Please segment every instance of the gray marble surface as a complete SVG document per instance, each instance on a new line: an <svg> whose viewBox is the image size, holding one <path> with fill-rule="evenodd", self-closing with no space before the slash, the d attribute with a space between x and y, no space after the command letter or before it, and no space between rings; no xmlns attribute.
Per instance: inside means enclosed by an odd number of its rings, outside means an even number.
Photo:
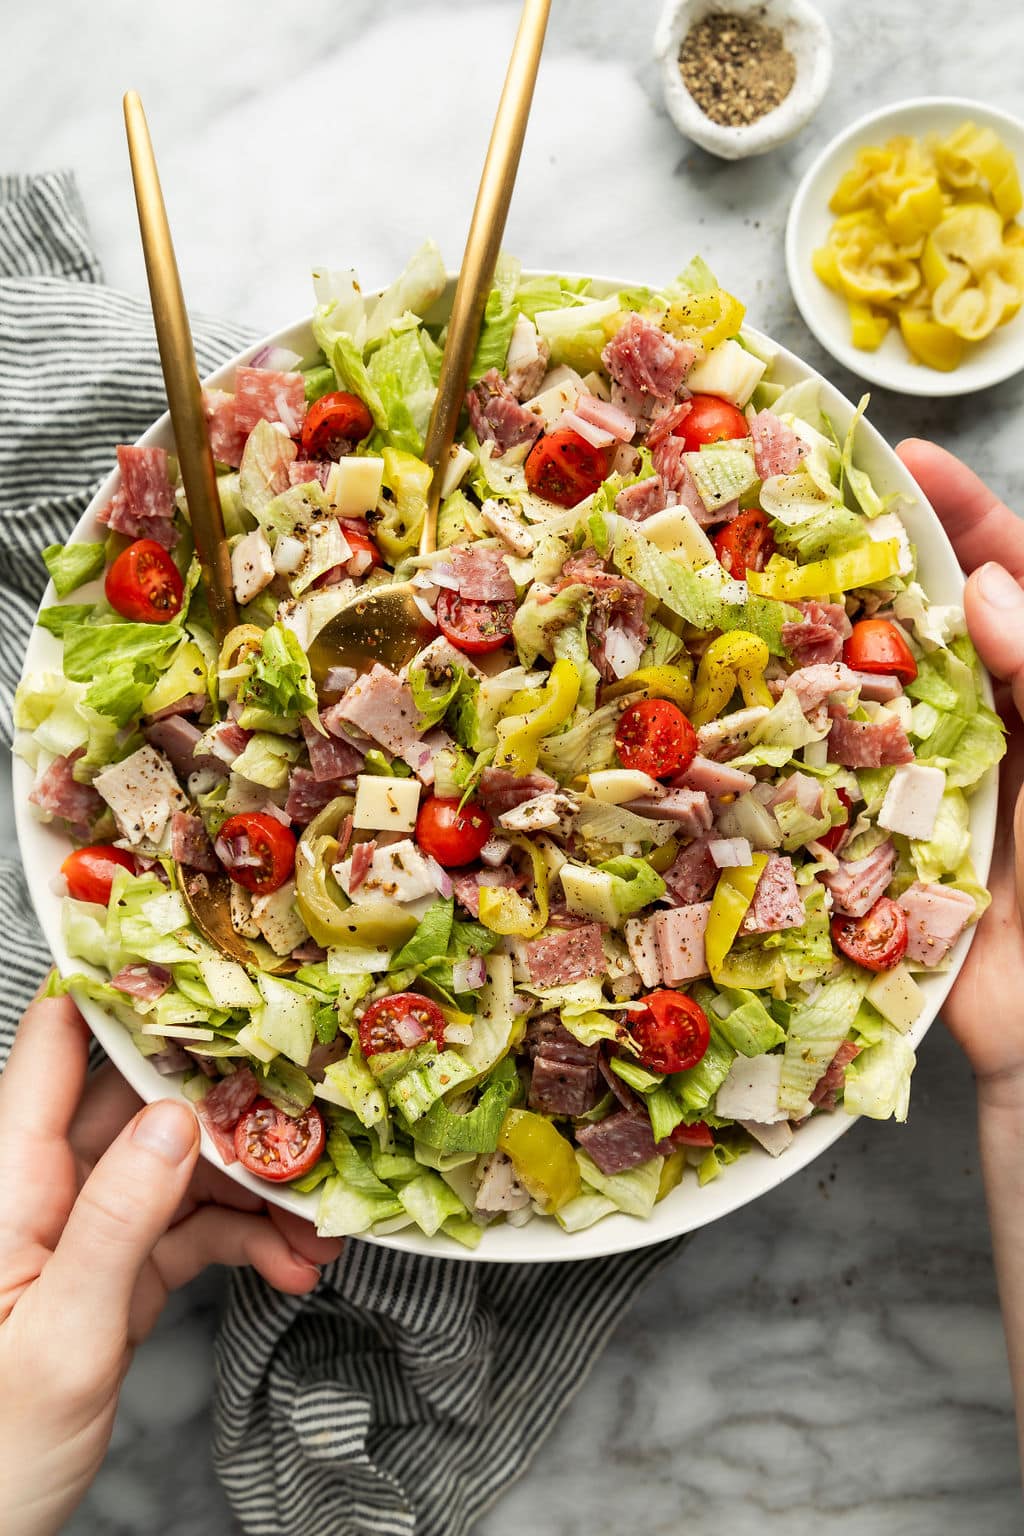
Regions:
<svg viewBox="0 0 1024 1536"><path fill-rule="evenodd" d="M1011 1405L977 1162L970 1072L938 1026L922 1050L909 1126L859 1124L822 1160L757 1204L704 1231L623 1315L583 1391L527 1475L480 1523L481 1536L510 1536L519 1530L610 1536L640 1522L652 1534L725 1527L735 1536L956 1536L975 1528L999 1536L1021 1529L1020 1499ZM54 0L47 6L2 5L5 85L0 111L3 170L75 168L111 284L139 293L144 287L120 118L120 92L137 86L148 108L191 305L269 330L306 310L311 264L357 265L367 283L391 276L427 232L457 261L517 8L511 1L311 0L301 8L180 0L174 7ZM859 386L818 352L797 316L785 281L781 239L790 196L802 171L830 135L868 108L920 93L972 94L1019 111L1024 18L1000 1L820 0L836 41L836 78L818 117L795 143L762 160L726 166L681 141L664 112L650 55L656 0L557 0L506 245L530 264L665 280L699 248L727 284L747 296L752 321L824 368L850 394ZM210 1347L221 1289L211 1277L178 1298L130 1371L108 1463L70 1529L74 1536L221 1536L235 1528L209 1466ZM890 439L925 431L969 457L1007 499L1024 509L1020 379L993 394L932 404L875 392L871 415ZM6 763L0 785L0 839L12 839Z"/></svg>

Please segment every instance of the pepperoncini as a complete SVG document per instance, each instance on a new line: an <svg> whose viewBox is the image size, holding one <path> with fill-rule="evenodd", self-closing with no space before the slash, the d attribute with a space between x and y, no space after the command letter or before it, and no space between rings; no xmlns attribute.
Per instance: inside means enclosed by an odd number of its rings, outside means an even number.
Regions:
<svg viewBox="0 0 1024 1536"><path fill-rule="evenodd" d="M664 329L679 339L700 347L707 353L721 342L736 335L740 329L745 315L745 306L733 295L718 287L704 293L691 293L671 303L662 324Z"/></svg>
<svg viewBox="0 0 1024 1536"><path fill-rule="evenodd" d="M812 266L819 279L847 300L853 344L864 350L876 350L888 332L888 312L896 316L904 343L916 361L940 370L953 370L964 357L966 343L978 342L1014 316L1024 302L1024 230L1013 221L1022 208L1021 184L1011 152L992 130L967 121L943 139L934 134L922 141L905 136L859 150L853 167L841 178L829 203L835 218L826 245L813 253Z"/></svg>
<svg viewBox="0 0 1024 1536"><path fill-rule="evenodd" d="M608 702L627 693L644 692L650 697L666 699L676 703L684 712L688 710L693 697L692 664L678 662L641 668L627 677L605 687L602 692L602 702Z"/></svg>
<svg viewBox="0 0 1024 1536"><path fill-rule="evenodd" d="M712 900L705 937L705 954L711 977L717 980L722 965L738 934L768 860L767 853L754 853L750 866L723 869L719 877Z"/></svg>
<svg viewBox="0 0 1024 1536"><path fill-rule="evenodd" d="M222 643L217 666L221 698L234 697L242 680L248 676L252 657L261 651L263 642L263 631L253 624L247 623L232 627Z"/></svg>
<svg viewBox="0 0 1024 1536"><path fill-rule="evenodd" d="M352 811L352 796L340 796L331 802L311 821L300 839L295 862L296 908L314 940L325 947L342 946L391 949L405 942L417 926L417 918L405 908L381 896L351 904L333 876L333 867L340 859L340 848L336 835L345 816Z"/></svg>
<svg viewBox="0 0 1024 1536"><path fill-rule="evenodd" d="M738 686L747 706L771 706L773 701L764 678L770 654L767 643L761 638L743 630L734 630L713 640L704 653L699 664L692 706L689 712L690 721L696 728L707 724L720 714Z"/></svg>
<svg viewBox="0 0 1024 1536"><path fill-rule="evenodd" d="M673 835L663 844L659 847L653 848L647 856L647 862L657 873L662 874L671 867L680 849L679 839Z"/></svg>
<svg viewBox="0 0 1024 1536"><path fill-rule="evenodd" d="M510 1109L506 1114L498 1139L498 1147L512 1162L518 1179L533 1199L542 1205L548 1214L555 1212L576 1196L580 1191L581 1177L578 1164L572 1147L549 1120L528 1110Z"/></svg>
<svg viewBox="0 0 1024 1536"><path fill-rule="evenodd" d="M517 691L507 706L508 713L498 723L494 766L508 770L519 776L527 775L537 766L541 740L568 720L576 707L581 685L580 672L569 659L561 658L555 660L547 679L541 689Z"/></svg>
<svg viewBox="0 0 1024 1536"><path fill-rule="evenodd" d="M787 602L792 602L873 585L898 574L900 557L898 540L889 539L868 542L836 556L800 566L777 555L773 556L763 572L747 570L748 589L755 595Z"/></svg>
<svg viewBox="0 0 1024 1536"><path fill-rule="evenodd" d="M527 855L532 865L534 888L532 903L518 892L507 887L482 886L480 890L479 919L490 931L506 936L532 938L542 931L547 922L549 908L548 897L548 871L543 849L524 836L505 833L506 840Z"/></svg>
<svg viewBox="0 0 1024 1536"><path fill-rule="evenodd" d="M655 1203L659 1203L680 1184L685 1173L686 1165L686 1154L681 1148L677 1148L664 1158Z"/></svg>

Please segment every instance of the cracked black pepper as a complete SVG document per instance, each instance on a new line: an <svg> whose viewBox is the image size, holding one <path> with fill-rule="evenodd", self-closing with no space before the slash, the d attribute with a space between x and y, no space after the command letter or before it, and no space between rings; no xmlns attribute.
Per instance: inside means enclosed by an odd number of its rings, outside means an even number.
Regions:
<svg viewBox="0 0 1024 1536"><path fill-rule="evenodd" d="M780 29L765 26L759 18L763 10L744 15L712 11L690 30L680 47L679 66L684 84L704 114L719 125L737 127L749 125L779 106L792 89L796 74L795 58L785 45Z"/></svg>

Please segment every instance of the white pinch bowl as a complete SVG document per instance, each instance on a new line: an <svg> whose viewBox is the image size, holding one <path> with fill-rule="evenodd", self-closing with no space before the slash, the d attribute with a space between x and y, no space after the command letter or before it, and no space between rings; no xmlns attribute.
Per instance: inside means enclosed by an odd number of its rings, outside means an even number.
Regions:
<svg viewBox="0 0 1024 1536"><path fill-rule="evenodd" d="M467 1261L542 1262L581 1260L621 1252L670 1239L725 1216L776 1187L822 1154L855 1122L841 1110L816 1116L796 1132L792 1145L776 1160L755 1147L701 1190L692 1170L646 1221L618 1213L577 1234L565 1234L554 1221L539 1218L518 1229L505 1224L486 1231L477 1250L469 1250L441 1235L429 1239L414 1228L365 1240L396 1249ZM904 498L906 525L919 553L921 579L929 595L940 603L961 604L964 578L942 526L898 458L874 427L862 420L857 430L858 458L883 494L896 493ZM89 968L69 955L62 934L62 899L53 889L54 876L69 850L69 841L57 825L40 822L27 800L35 777L25 760L15 757L13 779L15 810L20 849L33 904L59 971L66 975ZM181 1095L180 1077L162 1077L135 1048L125 1028L99 1004L80 997L79 1006L105 1051L144 1101ZM832 385L785 349L778 349L771 376L786 385L813 377L820 385L823 407L842 439L855 409ZM971 801L972 846L979 879L987 879L995 829L998 778L991 770ZM927 1007L908 1037L916 1047L935 1018L966 956L973 930L968 930L955 947L950 969L921 979ZM236 368L268 346L284 347L305 356L314 344L307 319L257 342L217 371L208 383L230 390ZM313 1220L318 1195L304 1196L246 1173L237 1163L226 1169L228 1176L270 1202ZM60 669L60 644L46 629L35 628L26 655L24 672ZM95 516L119 487L119 473L115 470L101 487L71 537L87 541L106 536ZM170 419L165 413L139 441L174 451ZM636 283L595 278L594 291L599 297ZM201 1149L216 1167L223 1165L204 1130ZM442 317L455 290L452 278L437 314ZM57 600L51 585L42 598L44 606ZM748 333L765 347L773 345L759 332Z"/></svg>
<svg viewBox="0 0 1024 1536"><path fill-rule="evenodd" d="M711 153L723 159L736 160L768 152L795 136L806 125L823 100L832 72L832 47L830 31L818 11L806 0L667 0L655 33L654 48L660 67L664 99L670 116L680 132ZM679 66L679 51L685 37L706 15L723 12L741 16L750 14L764 25L782 31L784 43L794 57L796 73L791 91L777 107L749 125L730 126L717 123L703 112L683 82Z"/></svg>
<svg viewBox="0 0 1024 1536"><path fill-rule="evenodd" d="M814 250L825 245L834 217L828 205L839 179L853 165L858 150L903 135L920 137L934 131L946 135L967 120L992 129L1003 139L1024 175L1024 121L973 99L954 97L922 97L877 110L858 119L828 143L802 178L791 205L786 228L786 269L792 292L803 319L818 341L838 362L862 378L893 391L916 397L956 397L1000 384L1024 368L1024 314L1020 314L980 342L970 344L960 365L947 373L914 362L895 323L876 352L858 349L852 344L846 302L816 276L811 263Z"/></svg>

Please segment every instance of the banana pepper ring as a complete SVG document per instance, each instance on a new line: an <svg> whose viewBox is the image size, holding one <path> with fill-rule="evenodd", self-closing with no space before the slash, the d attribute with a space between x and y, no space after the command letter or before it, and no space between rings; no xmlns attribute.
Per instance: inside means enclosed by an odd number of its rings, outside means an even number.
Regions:
<svg viewBox="0 0 1024 1536"><path fill-rule="evenodd" d="M877 584L899 573L899 545L897 540L871 540L840 555L799 566L779 556L773 556L763 572L747 571L748 589L756 595L788 602L817 597Z"/></svg>
<svg viewBox="0 0 1024 1536"><path fill-rule="evenodd" d="M725 340L736 335L740 329L745 315L745 306L736 297L724 290L717 288L705 293L688 295L671 303L663 322L664 329L679 339L695 344L707 352Z"/></svg>
<svg viewBox="0 0 1024 1536"><path fill-rule="evenodd" d="M509 712L498 723L494 765L522 776L529 774L537 765L541 740L569 720L576 706L581 684L580 672L570 660L560 657L554 663L545 684L537 690L523 690L515 694L507 707Z"/></svg>
<svg viewBox="0 0 1024 1536"><path fill-rule="evenodd" d="M677 704L684 712L688 710L693 696L692 665L676 663L651 666L640 669L621 680L605 686L602 692L602 701L607 702L629 693L642 692L650 697L667 699Z"/></svg>
<svg viewBox="0 0 1024 1536"><path fill-rule="evenodd" d="M548 872L543 850L523 835L505 833L506 840L529 856L532 867L534 886L532 902L516 891L506 887L481 886L480 891L479 920L490 930L501 935L531 938L540 933L546 925L548 917Z"/></svg>
<svg viewBox="0 0 1024 1536"><path fill-rule="evenodd" d="M692 706L689 712L690 721L696 728L707 724L720 714L738 686L747 706L771 706L773 701L764 678L770 654L767 643L759 637L743 630L735 630L717 637L706 649L699 664Z"/></svg>
<svg viewBox="0 0 1024 1536"><path fill-rule="evenodd" d="M705 937L706 959L712 978L717 980L723 963L738 934L768 860L767 853L755 853L750 866L724 869L718 879L713 897Z"/></svg>

